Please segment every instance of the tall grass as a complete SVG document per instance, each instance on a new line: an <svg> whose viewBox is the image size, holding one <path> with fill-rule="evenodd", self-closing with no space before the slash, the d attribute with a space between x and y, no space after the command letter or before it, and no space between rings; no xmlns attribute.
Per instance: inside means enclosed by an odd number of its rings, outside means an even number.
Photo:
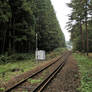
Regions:
<svg viewBox="0 0 92 92"><path fill-rule="evenodd" d="M78 62L79 69L80 73L81 81L81 85L79 89L80 92L92 92L92 59L88 58L87 56L76 54L74 54L75 57Z"/></svg>
<svg viewBox="0 0 92 92"><path fill-rule="evenodd" d="M35 55L31 54L25 54L27 53L23 54L15 54L10 56L4 55L6 56L1 56L1 60L2 62L0 64L0 82L2 79L5 83L6 81L11 79L11 77L13 77L24 72L31 70L35 67L39 65L41 63L36 63L35 59ZM56 57L57 56L62 54L65 50L64 48L62 49L63 48L58 48L53 51L48 53L46 53L46 55L47 59L45 60L49 60Z"/></svg>

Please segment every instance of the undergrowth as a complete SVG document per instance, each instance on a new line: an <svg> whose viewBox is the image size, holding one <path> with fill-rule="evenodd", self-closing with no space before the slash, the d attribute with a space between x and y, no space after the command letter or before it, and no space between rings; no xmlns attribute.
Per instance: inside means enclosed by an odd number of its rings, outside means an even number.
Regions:
<svg viewBox="0 0 92 92"><path fill-rule="evenodd" d="M79 89L78 88L79 92L92 92L92 59L87 57L87 56L76 54L74 54L75 57L78 62L79 69L80 73L81 81L81 85Z"/></svg>
<svg viewBox="0 0 92 92"><path fill-rule="evenodd" d="M9 80L13 77L15 77L15 76L23 73L24 72L31 70L40 64L42 63L36 63L35 58L34 56L36 55L30 54L14 54L10 56L4 55L3 54L0 58L1 62L0 60L0 81L1 81L5 82ZM57 56L62 54L66 49L58 48L53 51L48 53L46 53L46 61L56 57Z"/></svg>

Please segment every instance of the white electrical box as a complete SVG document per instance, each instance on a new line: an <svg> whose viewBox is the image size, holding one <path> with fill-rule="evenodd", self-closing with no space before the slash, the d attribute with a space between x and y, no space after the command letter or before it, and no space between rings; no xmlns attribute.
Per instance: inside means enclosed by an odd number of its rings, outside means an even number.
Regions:
<svg viewBox="0 0 92 92"><path fill-rule="evenodd" d="M36 55L36 60L45 60L46 56L45 55L45 51L43 50L38 50L37 52L36 50L35 57Z"/></svg>

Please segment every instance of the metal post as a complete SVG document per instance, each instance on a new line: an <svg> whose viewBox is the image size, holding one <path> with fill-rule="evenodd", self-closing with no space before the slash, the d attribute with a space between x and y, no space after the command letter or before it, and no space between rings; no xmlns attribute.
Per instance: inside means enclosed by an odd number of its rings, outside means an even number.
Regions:
<svg viewBox="0 0 92 92"><path fill-rule="evenodd" d="M36 56L36 62L38 62L38 34L36 32L36 54L37 58Z"/></svg>
<svg viewBox="0 0 92 92"><path fill-rule="evenodd" d="M36 32L36 52L38 49L38 34Z"/></svg>

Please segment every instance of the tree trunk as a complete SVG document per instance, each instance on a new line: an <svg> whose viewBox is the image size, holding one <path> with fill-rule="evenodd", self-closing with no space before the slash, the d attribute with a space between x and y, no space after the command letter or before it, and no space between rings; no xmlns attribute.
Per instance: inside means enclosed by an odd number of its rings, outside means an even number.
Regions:
<svg viewBox="0 0 92 92"><path fill-rule="evenodd" d="M12 49L11 37L11 30L9 30L9 44L8 55L11 55Z"/></svg>
<svg viewBox="0 0 92 92"><path fill-rule="evenodd" d="M88 57L89 48L88 43L88 35L87 22L87 0L86 1L86 5L85 18L85 22L86 34L86 51Z"/></svg>
<svg viewBox="0 0 92 92"><path fill-rule="evenodd" d="M83 53L85 49L84 44L84 39L82 27L81 20L80 21L80 26L81 38L81 49Z"/></svg>
<svg viewBox="0 0 92 92"><path fill-rule="evenodd" d="M31 50L31 45L29 40L28 42L28 51L30 54Z"/></svg>
<svg viewBox="0 0 92 92"><path fill-rule="evenodd" d="M85 21L86 33L86 52L88 57L88 52L89 48L88 43L88 34L87 23L87 17L86 15Z"/></svg>
<svg viewBox="0 0 92 92"><path fill-rule="evenodd" d="M9 0L9 2L11 10L12 15L11 20L11 31L13 35L13 43L12 41L13 45L12 44L13 48L13 54L15 51L15 36L14 23L15 20L14 19L15 14L14 16L14 5L13 7L14 1L10 0Z"/></svg>
<svg viewBox="0 0 92 92"><path fill-rule="evenodd" d="M2 52L4 55L5 45L6 35L7 29L6 29L3 36L4 36L3 39L3 43Z"/></svg>
<svg viewBox="0 0 92 92"><path fill-rule="evenodd" d="M15 53L15 36L14 23L15 23L14 14L12 14L12 25L13 37L13 53Z"/></svg>

